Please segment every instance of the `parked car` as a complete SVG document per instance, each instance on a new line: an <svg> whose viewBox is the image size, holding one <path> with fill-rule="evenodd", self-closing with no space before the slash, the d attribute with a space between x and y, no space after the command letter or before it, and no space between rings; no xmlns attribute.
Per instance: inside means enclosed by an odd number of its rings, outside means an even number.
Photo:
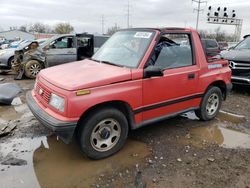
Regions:
<svg viewBox="0 0 250 188"><path fill-rule="evenodd" d="M15 51L18 50L18 51L25 50L32 41L24 40L18 45L19 46L3 49L5 50L0 50L0 69L11 69L12 64L14 64L14 59ZM45 42L46 39L40 39L36 40L40 45L44 42Z"/></svg>
<svg viewBox="0 0 250 188"><path fill-rule="evenodd" d="M94 53L96 49L100 48L100 47L108 38L108 36L96 36L89 34L75 34L77 35L70 34L58 35L53 37L37 48L38 49L29 50L23 54L23 51L15 51L15 62L13 68L19 75L18 77L23 77L20 75L25 74L26 77L31 78L35 78L39 71L44 68L53 66L74 61L80 60L91 57Z"/></svg>
<svg viewBox="0 0 250 188"><path fill-rule="evenodd" d="M16 48L5 48L7 49L0 50L0 69L11 69L11 64L13 64L14 60L14 56ZM26 47L30 42L31 41L24 41L19 44L20 48Z"/></svg>
<svg viewBox="0 0 250 188"><path fill-rule="evenodd" d="M233 47L228 51L222 54L222 58L229 60L229 65L232 70L232 82L235 84L245 85L249 85L250 87L250 35L246 35L242 41L238 43L235 47Z"/></svg>
<svg viewBox="0 0 250 188"><path fill-rule="evenodd" d="M214 57L215 56L219 54L220 54L221 50L219 46L219 45L215 39L202 39L202 44L205 52L208 58Z"/></svg>
<svg viewBox="0 0 250 188"><path fill-rule="evenodd" d="M231 81L231 71L226 60L218 59L208 63L204 53L198 33L194 29L174 28L155 29L142 28L138 29L129 29L118 31L89 59L53 67L41 70L36 79L34 89L27 93L26 99L30 110L39 121L53 131L68 144L74 133L77 137L82 151L90 158L99 159L110 156L120 150L125 143L129 131L165 119L193 110L200 119L205 121L213 119L218 113L222 103L232 87ZM189 42L184 45L179 44L184 38Z"/></svg>

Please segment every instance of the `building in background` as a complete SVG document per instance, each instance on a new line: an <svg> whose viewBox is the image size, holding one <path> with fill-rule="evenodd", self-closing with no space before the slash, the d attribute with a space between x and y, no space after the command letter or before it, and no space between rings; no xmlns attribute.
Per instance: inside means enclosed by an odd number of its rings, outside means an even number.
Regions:
<svg viewBox="0 0 250 188"><path fill-rule="evenodd" d="M18 30L8 30L10 31L6 31L0 32L0 39L4 39L9 41L24 40L31 40L29 41L36 39L46 38L50 38L54 36L56 34L39 33L31 33Z"/></svg>
<svg viewBox="0 0 250 188"><path fill-rule="evenodd" d="M8 30L10 31L6 31L0 32L0 38L5 38L5 39L10 41L14 40L12 41L17 40L33 40L35 39L35 35L30 33L18 30Z"/></svg>

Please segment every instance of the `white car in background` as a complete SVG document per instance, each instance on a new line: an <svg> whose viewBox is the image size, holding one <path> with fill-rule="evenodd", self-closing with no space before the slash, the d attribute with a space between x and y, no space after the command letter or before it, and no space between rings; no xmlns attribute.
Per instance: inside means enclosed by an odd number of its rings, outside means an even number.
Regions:
<svg viewBox="0 0 250 188"><path fill-rule="evenodd" d="M32 41L25 40L21 42L20 43L15 49L15 47L3 49L4 50L0 50L0 69L11 69L11 65L15 62L14 61L15 50L19 50L24 48L28 46ZM39 45L46 41L48 39L38 39L36 40L39 44Z"/></svg>

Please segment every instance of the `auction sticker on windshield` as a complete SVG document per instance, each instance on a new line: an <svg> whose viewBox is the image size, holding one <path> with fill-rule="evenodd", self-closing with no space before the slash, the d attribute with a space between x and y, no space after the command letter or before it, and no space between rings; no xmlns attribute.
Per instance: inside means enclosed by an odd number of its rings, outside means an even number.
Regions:
<svg viewBox="0 0 250 188"><path fill-rule="evenodd" d="M149 37L153 34L150 32L136 32L136 35L135 33L134 38L151 38Z"/></svg>

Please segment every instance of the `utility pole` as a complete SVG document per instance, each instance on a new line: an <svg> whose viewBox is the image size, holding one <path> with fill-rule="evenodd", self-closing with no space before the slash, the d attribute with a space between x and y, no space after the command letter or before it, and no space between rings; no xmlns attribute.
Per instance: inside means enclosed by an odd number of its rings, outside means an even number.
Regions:
<svg viewBox="0 0 250 188"><path fill-rule="evenodd" d="M130 26L130 4L129 0L128 0L127 9L127 28L131 27Z"/></svg>
<svg viewBox="0 0 250 188"><path fill-rule="evenodd" d="M206 1L197 0L193 0L191 1L197 3L198 7L197 5L197 9L194 9L194 11L197 11L197 16L196 25L196 29L198 32L199 20L200 12L204 11L203 10L202 8L201 10L201 4L206 3L208 2Z"/></svg>
<svg viewBox="0 0 250 188"><path fill-rule="evenodd" d="M102 15L101 18L102 30L102 34L104 34L104 15Z"/></svg>

